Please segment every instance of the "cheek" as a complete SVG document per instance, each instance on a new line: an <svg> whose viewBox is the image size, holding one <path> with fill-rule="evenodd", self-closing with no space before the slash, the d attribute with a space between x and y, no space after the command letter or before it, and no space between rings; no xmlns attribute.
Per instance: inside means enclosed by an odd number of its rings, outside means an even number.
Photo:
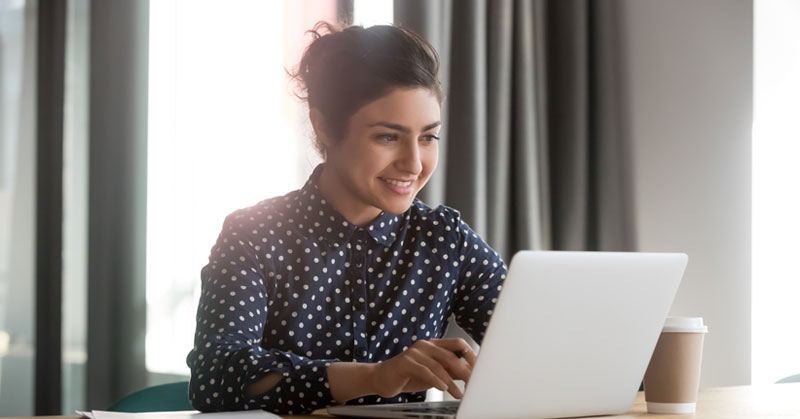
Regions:
<svg viewBox="0 0 800 419"><path fill-rule="evenodd" d="M341 157L342 155L341 164L348 173L362 177L374 169L377 157L373 148L369 143L352 141L347 148L342 150Z"/></svg>
<svg viewBox="0 0 800 419"><path fill-rule="evenodd" d="M375 178L382 172L389 163L390 159L387 159L386 154L372 147L366 146L353 151L350 155L351 159L344 163L348 165L347 170L351 172L355 177L361 181L371 182L376 180Z"/></svg>

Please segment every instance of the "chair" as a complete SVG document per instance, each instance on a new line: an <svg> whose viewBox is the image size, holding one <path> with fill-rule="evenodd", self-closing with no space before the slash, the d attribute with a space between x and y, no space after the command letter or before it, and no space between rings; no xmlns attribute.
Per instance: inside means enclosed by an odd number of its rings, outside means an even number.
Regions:
<svg viewBox="0 0 800 419"><path fill-rule="evenodd" d="M109 409L110 411L123 412L146 412L194 410L189 401L188 394L188 381L183 381L149 387L135 392L114 403Z"/></svg>
<svg viewBox="0 0 800 419"><path fill-rule="evenodd" d="M787 383L800 382L800 374L799 374L791 376L787 377L786 377L776 382L779 383Z"/></svg>

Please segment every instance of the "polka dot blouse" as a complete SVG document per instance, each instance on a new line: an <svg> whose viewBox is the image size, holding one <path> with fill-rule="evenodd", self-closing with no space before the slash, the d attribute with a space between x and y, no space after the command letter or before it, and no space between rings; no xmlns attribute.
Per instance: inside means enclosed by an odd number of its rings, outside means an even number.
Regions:
<svg viewBox="0 0 800 419"><path fill-rule="evenodd" d="M442 337L450 317L480 343L507 271L503 260L461 220L459 212L443 205L433 210L418 200L403 214L383 213L363 228L347 222L321 195L317 184L322 166L318 166L302 189L229 214L201 276L202 285L194 347L186 359L191 371L190 398L194 407L202 411L262 409L285 414L303 413L341 402L332 399L327 379L327 366L337 361L382 362L402 352L416 341ZM248 398L245 388L271 372L280 372L284 378L267 393ZM355 404L424 401L425 392L400 394L391 398L370 396L348 401Z"/></svg>

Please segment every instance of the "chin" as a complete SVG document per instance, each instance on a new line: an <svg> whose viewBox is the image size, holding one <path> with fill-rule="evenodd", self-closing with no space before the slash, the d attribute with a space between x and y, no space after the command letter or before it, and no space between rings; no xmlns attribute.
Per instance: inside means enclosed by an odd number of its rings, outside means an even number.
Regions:
<svg viewBox="0 0 800 419"><path fill-rule="evenodd" d="M401 214L406 212L410 207L412 205L413 199L401 204L397 203L386 205L381 208L384 212L395 214Z"/></svg>

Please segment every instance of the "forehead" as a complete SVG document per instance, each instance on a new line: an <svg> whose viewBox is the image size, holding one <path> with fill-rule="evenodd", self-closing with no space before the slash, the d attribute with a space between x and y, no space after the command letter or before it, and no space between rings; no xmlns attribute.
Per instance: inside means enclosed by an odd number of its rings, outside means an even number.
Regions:
<svg viewBox="0 0 800 419"><path fill-rule="evenodd" d="M410 124L414 126L418 125L423 126L439 120L441 109L436 95L428 89L422 88L407 88L403 89L396 89L363 107L353 115L353 121L367 124L380 121Z"/></svg>

